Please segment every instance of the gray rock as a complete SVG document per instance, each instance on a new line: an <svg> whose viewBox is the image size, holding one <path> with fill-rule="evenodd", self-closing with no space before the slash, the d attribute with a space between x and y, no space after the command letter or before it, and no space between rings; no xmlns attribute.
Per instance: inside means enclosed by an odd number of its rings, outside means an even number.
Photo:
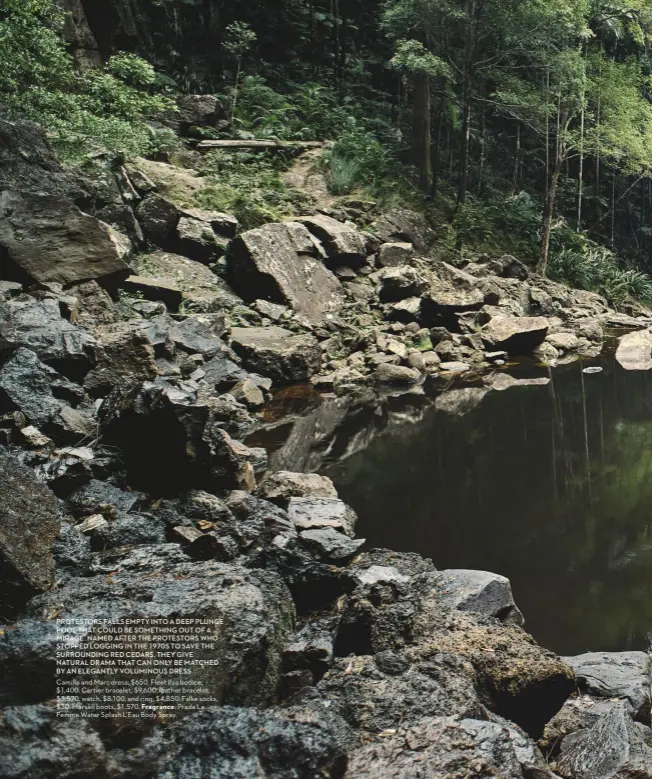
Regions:
<svg viewBox="0 0 652 779"><path fill-rule="evenodd" d="M366 264L366 251L364 239L353 225L343 223L325 215L320 214L303 218L297 220L308 228L308 229L323 245L330 263L334 266L346 265L355 268Z"/></svg>
<svg viewBox="0 0 652 779"><path fill-rule="evenodd" d="M506 314L496 314L482 330L482 341L489 350L503 350L515 355L524 355L532 353L544 340L547 336L549 323L547 319L542 317L517 317Z"/></svg>
<svg viewBox="0 0 652 779"><path fill-rule="evenodd" d="M66 284L93 279L107 282L126 277L129 273L127 262L131 249L129 240L98 219L82 212L71 200L57 196L5 191L0 194L0 246L6 254L5 262L24 278L43 283L54 282Z"/></svg>
<svg viewBox="0 0 652 779"><path fill-rule="evenodd" d="M83 190L78 181L66 172L59 162L46 136L45 130L38 124L20 119L11 121L1 117L0 122L0 190L7 190L44 193L77 200L87 197L88 193Z"/></svg>
<svg viewBox="0 0 652 779"><path fill-rule="evenodd" d="M5 709L0 720L0 756L2 775L7 779L29 779L33 777L57 777L61 779L80 779L80 777L105 776L107 753L99 735L86 720L57 718L57 707L50 705L29 705Z"/></svg>
<svg viewBox="0 0 652 779"><path fill-rule="evenodd" d="M397 303L392 304L388 316L389 319L405 323L418 322L421 317L422 301L420 297L410 297Z"/></svg>
<svg viewBox="0 0 652 779"><path fill-rule="evenodd" d="M460 389L447 391L437 396L435 402L435 406L438 411L455 416L462 416L470 412L477 407L488 393L487 388L479 387L467 387ZM441 368L446 371L445 364L442 363Z"/></svg>
<svg viewBox="0 0 652 779"><path fill-rule="evenodd" d="M610 712L612 708L619 703L617 699L607 700L596 699L586 695L581 695L567 700L558 713L546 724L544 733L539 742L542 751L549 757L554 757L559 754L560 748L566 736L579 730L591 728L601 717Z"/></svg>
<svg viewBox="0 0 652 779"><path fill-rule="evenodd" d="M616 361L626 370L648 370L652 369L652 331L648 330L641 330L629 333L620 338L616 354Z"/></svg>
<svg viewBox="0 0 652 779"><path fill-rule="evenodd" d="M115 386L125 390L144 381L154 379L158 374L153 348L146 331L127 323L97 328L95 332L98 339L99 347L97 351L97 366L85 376L84 385L89 394L95 397L105 397Z"/></svg>
<svg viewBox="0 0 652 779"><path fill-rule="evenodd" d="M163 302L165 306L174 311L178 310L183 298L182 292L176 285L172 284L168 281L144 276L135 275L131 275L121 283L121 288L131 293L135 293L146 300Z"/></svg>
<svg viewBox="0 0 652 779"><path fill-rule="evenodd" d="M382 267L393 267L405 265L414 255L414 246L410 243L385 243L380 246L377 258L378 264Z"/></svg>
<svg viewBox="0 0 652 779"><path fill-rule="evenodd" d="M174 239L176 229L180 216L178 208L170 201L157 194L153 193L146 196L139 204L136 211L137 216L146 238L160 246L166 246Z"/></svg>
<svg viewBox="0 0 652 779"><path fill-rule="evenodd" d="M492 389L496 391L503 391L517 387L540 386L547 386L550 382L550 377L542 377L527 379L518 379L506 373L498 373L484 378L484 383Z"/></svg>
<svg viewBox="0 0 652 779"><path fill-rule="evenodd" d="M0 353L19 347L25 347L33 351L42 361L52 365L65 374L68 368L78 364L80 370L87 369L94 359L96 340L89 333L65 320L61 315L58 301L51 299L40 300L27 299L11 301L4 305L0 304Z"/></svg>
<svg viewBox="0 0 652 779"><path fill-rule="evenodd" d="M18 348L0 369L0 413L16 409L25 415L28 422L47 431L67 403L61 398L67 395L68 402L74 398L78 403L84 395L80 388L68 381L51 368L40 362L35 353L25 348Z"/></svg>
<svg viewBox="0 0 652 779"><path fill-rule="evenodd" d="M650 721L652 674L652 661L646 652L638 651L623 652L587 653L573 657L562 658L575 672L579 688L584 692L602 698L626 698L635 717L648 725Z"/></svg>
<svg viewBox="0 0 652 779"><path fill-rule="evenodd" d="M321 351L317 341L312 335L298 335L277 326L262 328L233 328L231 332L231 346L242 359L247 369L268 377L279 383L297 383L308 380L311 376L318 372L321 364Z"/></svg>
<svg viewBox="0 0 652 779"><path fill-rule="evenodd" d="M318 688L323 696L330 701L335 711L353 727L373 736L396 729L409 723L416 723L425 715L448 716L456 715L472 717L482 716L483 709L473 685L473 670L468 663L453 655L444 653L433 653L427 661L414 663L400 652L384 651L373 656L354 656L337 660L332 668L319 683Z"/></svg>
<svg viewBox="0 0 652 779"><path fill-rule="evenodd" d="M166 119L166 123L182 135L186 134L192 127L200 127L205 126L214 127L217 123L226 119L226 113L222 104L214 95L206 94L186 94L179 97L177 101L178 111Z"/></svg>
<svg viewBox="0 0 652 779"><path fill-rule="evenodd" d="M0 672L7 681L0 694L5 701L33 703L54 697L56 686L57 629L55 620L42 618L60 609L71 619L117 619L131 617L198 619L218 619L216 649L195 651L195 659L218 660L217 664L193 666L190 678L203 683L212 697L221 704L241 706L266 706L275 702L281 673L282 650L293 631L294 609L289 592L278 575L270 571L251 570L218 562L176 562L163 554L157 562L153 552L162 548L142 546L112 560L111 575L71 579L61 588L32 600L20 621L0 638ZM92 625L85 625L79 636L82 645L95 638ZM143 642L155 640L155 633L143 635ZM115 649L120 652L120 643L117 639Z"/></svg>
<svg viewBox="0 0 652 779"><path fill-rule="evenodd" d="M306 497L293 497L289 499L288 510L288 516L298 530L304 530L318 528L331 527L351 537L354 537L354 530L357 519L355 512L342 501L334 498Z"/></svg>
<svg viewBox="0 0 652 779"><path fill-rule="evenodd" d="M299 533L299 537L310 549L315 549L322 558L329 562L341 564L355 555L365 543L367 539L352 539L339 532L332 527L305 530Z"/></svg>
<svg viewBox="0 0 652 779"><path fill-rule="evenodd" d="M393 209L376 220L372 226L374 239L380 247L383 243L402 242L409 242L419 251L425 250L432 241L434 236L422 215L416 212L403 209Z"/></svg>
<svg viewBox="0 0 652 779"><path fill-rule="evenodd" d="M397 732L387 733L388 737L354 751L350 756L349 773L357 779L440 779L488 779L495 776L504 779L554 779L552 772L544 768L531 771L527 764L522 764L508 728L497 723L456 717L425 717L411 724L401 725Z"/></svg>
<svg viewBox="0 0 652 779"><path fill-rule="evenodd" d="M573 333L559 332L561 333L554 333L547 336L546 341L559 350L563 352L568 352L576 350L580 345L580 339Z"/></svg>
<svg viewBox="0 0 652 779"><path fill-rule="evenodd" d="M474 277L443 262L437 262L434 266L434 272L431 277L430 288L423 298L422 310L424 322L429 325L448 324L456 313L479 310L484 305L484 295L478 288L478 282Z"/></svg>
<svg viewBox="0 0 652 779"><path fill-rule="evenodd" d="M140 493L132 491L128 492L122 490L109 483L94 479L75 490L68 496L68 500L72 505L75 511L83 515L99 513L106 513L109 509L112 514L124 514L132 510L145 497Z"/></svg>
<svg viewBox="0 0 652 779"><path fill-rule="evenodd" d="M385 303L401 301L407 298L418 297L428 289L428 282L417 270L409 266L399 265L383 271L379 274L379 281L378 292L380 300Z"/></svg>
<svg viewBox="0 0 652 779"><path fill-rule="evenodd" d="M322 323L328 316L337 314L344 300L343 291L339 281L323 264L308 253L298 253L295 232L285 224L270 224L243 233L232 242L227 255L230 282L236 292L247 302L263 299L277 304L290 306L298 315L315 324ZM302 228L310 244L309 232Z"/></svg>
<svg viewBox="0 0 652 779"><path fill-rule="evenodd" d="M232 351L220 337L226 332L225 318L223 313L211 314L206 313L190 316L180 322L175 323L169 330L169 337L177 347L190 354L200 354L206 361L218 356L237 361L237 359Z"/></svg>
<svg viewBox="0 0 652 779"><path fill-rule="evenodd" d="M394 384L413 384L419 381L421 377L420 371L404 366L385 363L378 366L374 375L376 380L383 383Z"/></svg>
<svg viewBox="0 0 652 779"><path fill-rule="evenodd" d="M52 585L54 580L54 561L52 551L54 540L58 536L60 524L56 498L50 490L38 480L32 470L24 466L12 457L0 454L0 587L3 592L3 602L10 608L35 593L43 591Z"/></svg>
<svg viewBox="0 0 652 779"><path fill-rule="evenodd" d="M652 750L650 746L652 732L647 727L643 733L632 720L624 702L615 706L588 730L581 730L567 736L562 743L561 754L556 764L556 771L563 776L575 779L629 779L633 777L640 779L650 779L652 775Z"/></svg>
<svg viewBox="0 0 652 779"><path fill-rule="evenodd" d="M524 621L523 616L514 601L509 579L494 573L475 570L450 569L438 572L434 578L437 594L443 603L451 608L479 613L495 617L508 624L523 625Z"/></svg>
<svg viewBox="0 0 652 779"><path fill-rule="evenodd" d="M313 709L295 708L278 711L262 711L224 707L207 709L176 724L171 731L174 747L157 774L155 779L199 779L204 776L213 779L231 779L251 777L262 779L312 779L319 777L334 779L342 777L346 769L346 752L352 741L352 735L346 724L324 706L316 704Z"/></svg>
<svg viewBox="0 0 652 779"><path fill-rule="evenodd" d="M192 305L194 310L208 310L230 309L243 302L230 289L227 284L207 267L187 257L167 252L159 251L140 256L135 259L135 266L140 277L171 285L179 290L181 299Z"/></svg>
<svg viewBox="0 0 652 779"><path fill-rule="evenodd" d="M273 503L287 508L291 499L296 497L337 499L337 493L332 481L327 477L312 473L298 473L287 471L277 471L269 474L260 484L257 491L258 496Z"/></svg>

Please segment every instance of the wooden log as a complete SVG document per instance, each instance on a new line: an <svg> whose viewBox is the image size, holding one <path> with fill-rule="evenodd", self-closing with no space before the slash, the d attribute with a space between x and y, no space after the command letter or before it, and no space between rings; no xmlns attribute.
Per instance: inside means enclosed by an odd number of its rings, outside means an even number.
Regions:
<svg viewBox="0 0 652 779"><path fill-rule="evenodd" d="M322 141L284 141L260 139L255 139L251 140L207 140L199 142L196 148L200 151L207 151L215 149L267 150L292 149L301 149L324 148L328 145L328 142Z"/></svg>

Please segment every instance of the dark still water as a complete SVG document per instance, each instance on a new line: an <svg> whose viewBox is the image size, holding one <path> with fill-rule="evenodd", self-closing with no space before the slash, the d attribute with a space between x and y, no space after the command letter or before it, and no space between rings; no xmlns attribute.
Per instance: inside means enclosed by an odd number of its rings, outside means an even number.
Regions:
<svg viewBox="0 0 652 779"><path fill-rule="evenodd" d="M272 467L322 471L334 480L342 498L359 513L358 531L371 545L430 556L438 568L477 568L501 573L511 579L516 601L525 615L527 628L541 644L562 654L650 647L652 639L652 374L623 371L610 356L528 375L552 376L549 385L520 387L487 393L473 409L479 398L439 397L448 412L433 407L433 398L403 396L367 406L350 407L343 401L329 400L270 433L265 443L276 448ZM602 365L603 372L590 375L581 372L588 365Z"/></svg>

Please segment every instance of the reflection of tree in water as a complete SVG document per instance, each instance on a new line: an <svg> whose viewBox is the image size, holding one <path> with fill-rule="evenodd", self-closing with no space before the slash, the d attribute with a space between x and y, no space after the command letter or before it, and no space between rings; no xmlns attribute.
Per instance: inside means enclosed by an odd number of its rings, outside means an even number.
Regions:
<svg viewBox="0 0 652 779"><path fill-rule="evenodd" d="M328 471L361 518L359 532L374 544L429 554L440 567L479 567L509 575L529 627L541 642L562 652L647 646L647 634L652 624L652 535L649 529L652 500L652 378L646 373L626 373L610 362L601 375L583 376L580 363L552 372L550 385L490 393L475 410L460 418L429 411L420 425L406 425L374 437L366 448L332 466Z"/></svg>

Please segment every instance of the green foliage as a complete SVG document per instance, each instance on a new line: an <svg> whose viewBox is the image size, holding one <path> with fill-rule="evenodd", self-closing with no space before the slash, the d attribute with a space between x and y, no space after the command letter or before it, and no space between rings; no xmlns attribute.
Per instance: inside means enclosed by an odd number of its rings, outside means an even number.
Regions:
<svg viewBox="0 0 652 779"><path fill-rule="evenodd" d="M203 158L200 170L209 183L195 195L194 204L202 208L227 211L234 214L244 229L250 229L292 214L296 204L296 196L283 184L280 173L287 161L277 155L217 150L208 154Z"/></svg>
<svg viewBox="0 0 652 779"><path fill-rule="evenodd" d="M128 154L144 154L156 148L156 138L144 121L165 111L174 109L173 101L152 92L157 76L150 64L132 54L119 54L112 57L103 69L77 73L60 36L62 17L51 0L4 0L3 13L0 23L0 99L13 111L40 122L46 127L56 148L65 160L78 161L90 150L99 147Z"/></svg>
<svg viewBox="0 0 652 779"><path fill-rule="evenodd" d="M237 21L228 26L225 31L225 36L222 45L223 49L230 55L236 59L239 60L246 54L255 42L257 38L255 33L248 24Z"/></svg>
<svg viewBox="0 0 652 779"><path fill-rule="evenodd" d="M639 271L624 268L612 252L585 239L583 245L564 249L552 254L549 266L549 275L553 278L576 287L598 292L604 295L613 305L617 307L632 299L647 303L652 303L652 278L646 274Z"/></svg>
<svg viewBox="0 0 652 779"><path fill-rule="evenodd" d="M396 52L390 63L395 67L410 73L421 72L433 77L443 76L447 78L452 78L452 70L441 58L431 53L419 40L401 40L397 43Z"/></svg>
<svg viewBox="0 0 652 779"><path fill-rule="evenodd" d="M501 198L495 195L490 198L469 197L466 202L458 211L453 221L458 244L482 251L490 251L496 249L514 254L526 260L535 260L537 256L541 221L541 207L526 191Z"/></svg>

